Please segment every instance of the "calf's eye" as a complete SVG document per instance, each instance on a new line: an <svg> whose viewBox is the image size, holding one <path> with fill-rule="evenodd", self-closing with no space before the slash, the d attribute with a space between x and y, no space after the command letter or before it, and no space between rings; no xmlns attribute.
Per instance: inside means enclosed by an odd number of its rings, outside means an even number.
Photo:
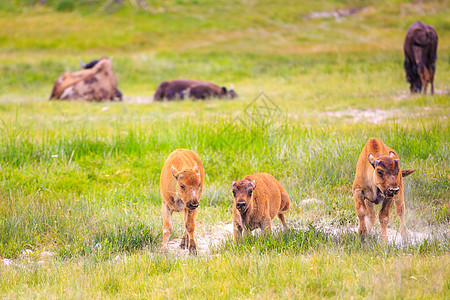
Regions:
<svg viewBox="0 0 450 300"><path fill-rule="evenodd" d="M180 185L181 189L184 190L185 190L185 186L184 185Z"/></svg>
<svg viewBox="0 0 450 300"><path fill-rule="evenodd" d="M378 174L379 176L383 176L383 172L380 170L378 170Z"/></svg>

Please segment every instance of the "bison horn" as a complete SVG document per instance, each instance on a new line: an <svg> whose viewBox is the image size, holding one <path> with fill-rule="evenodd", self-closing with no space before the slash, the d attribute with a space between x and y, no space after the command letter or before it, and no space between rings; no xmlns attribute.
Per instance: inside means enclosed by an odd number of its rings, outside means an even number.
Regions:
<svg viewBox="0 0 450 300"><path fill-rule="evenodd" d="M232 183L232 187L236 187L236 181L233 180Z"/></svg>

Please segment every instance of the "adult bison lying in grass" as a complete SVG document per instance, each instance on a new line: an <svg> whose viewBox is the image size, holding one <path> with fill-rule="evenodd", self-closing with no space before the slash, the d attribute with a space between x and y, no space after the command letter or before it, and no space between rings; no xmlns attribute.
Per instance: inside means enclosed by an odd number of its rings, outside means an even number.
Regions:
<svg viewBox="0 0 450 300"><path fill-rule="evenodd" d="M359 220L359 227L358 231L363 237L367 236L374 224L376 216L375 205L381 203L382 207L379 213L379 219L381 227L381 235L384 240L387 240L387 228L390 210L393 200L395 205L396 211L401 223L400 232L403 239L405 239L404 220L405 207L403 189L403 178L413 173L416 170L401 170L400 167L399 157L395 151L387 146L380 140L375 138L370 138L362 150L357 163L355 178L353 185L353 194L356 212Z"/></svg>
<svg viewBox="0 0 450 300"><path fill-rule="evenodd" d="M203 166L201 161L197 154L189 150L183 149L178 149L171 153L168 157L162 169L160 183L160 188L162 200L163 230L163 242L162 249L163 251L167 249L169 239L172 233L172 212L184 212L185 228L180 246L183 249L188 248L191 253L196 253L196 244L194 239L195 221L197 213L197 209L203 189L205 175Z"/></svg>
<svg viewBox="0 0 450 300"><path fill-rule="evenodd" d="M232 182L232 187L234 199L233 209L232 207L234 222L234 236L237 239L247 232L250 232L255 229L259 228L264 231L271 231L272 219L277 215L285 228L287 227L285 219L284 213L289 210L290 204L289 195L281 184L271 175L267 173L258 173L246 176L243 180Z"/></svg>
<svg viewBox="0 0 450 300"><path fill-rule="evenodd" d="M183 99L185 96L197 99L204 99L213 97L220 98L226 97L231 98L237 97L236 92L232 89L229 90L225 87L221 87L215 84L209 82L203 81L183 79L176 79L178 80L168 81L162 82L157 89L154 95L154 100L158 101L166 99L168 100L179 99Z"/></svg>
<svg viewBox="0 0 450 300"><path fill-rule="evenodd" d="M86 69L80 71L71 73L67 72L63 73L55 82L50 99L61 99L68 100L77 99L89 101L104 101L117 99L122 101L122 93L117 88L117 79L112 69L112 64L110 59L106 58L101 58L103 59L93 61L87 65L82 66Z"/></svg>
<svg viewBox="0 0 450 300"><path fill-rule="evenodd" d="M418 21L410 26L407 32L404 43L404 53L405 55L404 66L406 73L407 80L410 84L410 89L411 93L419 92L422 90L425 95L428 83L431 83L431 94L434 94L434 78L436 66L435 66L437 55L438 36L434 28L431 26Z"/></svg>

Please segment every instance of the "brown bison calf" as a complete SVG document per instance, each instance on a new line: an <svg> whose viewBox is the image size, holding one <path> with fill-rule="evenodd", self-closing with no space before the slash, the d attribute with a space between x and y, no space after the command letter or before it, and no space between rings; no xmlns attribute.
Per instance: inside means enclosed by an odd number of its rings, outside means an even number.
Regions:
<svg viewBox="0 0 450 300"><path fill-rule="evenodd" d="M289 210L290 204L289 195L280 183L271 175L267 173L258 173L246 176L243 180L232 182L232 187L234 198L233 210L234 226L234 236L237 239L249 231L259 228L264 231L271 231L272 219L277 215L286 229L287 225L285 219L284 213Z"/></svg>
<svg viewBox="0 0 450 300"><path fill-rule="evenodd" d="M359 226L358 231L363 237L367 236L374 224L376 216L375 205L381 203L382 207L379 213L379 219L381 227L381 235L384 240L387 240L387 234L386 230L389 220L390 209L393 201L394 201L397 214L400 219L401 224L400 231L402 238L405 239L404 222L404 215L405 209L402 178L411 174L416 170L405 170L401 171L400 166L399 158L395 150L388 147L380 140L375 138L370 138L362 150L357 163L355 178L353 185L353 194L356 212L359 220Z"/></svg>
<svg viewBox="0 0 450 300"><path fill-rule="evenodd" d="M162 200L163 230L163 242L162 249L163 251L167 249L169 239L172 233L172 214L174 211L179 212L183 211L185 224L185 228L180 246L183 249L188 249L192 253L196 253L196 244L194 239L195 221L200 198L202 193L205 175L203 166L201 161L197 154L189 150L183 149L178 149L171 153L168 157L162 169L160 183L160 188Z"/></svg>
<svg viewBox="0 0 450 300"><path fill-rule="evenodd" d="M434 94L434 84L435 66L437 55L438 36L434 28L431 26L418 21L410 26L407 32L404 43L404 55L405 53L404 67L406 74L407 80L410 84L410 89L411 93L420 92L423 88L423 93L426 94L427 86L429 82L431 85L431 94Z"/></svg>

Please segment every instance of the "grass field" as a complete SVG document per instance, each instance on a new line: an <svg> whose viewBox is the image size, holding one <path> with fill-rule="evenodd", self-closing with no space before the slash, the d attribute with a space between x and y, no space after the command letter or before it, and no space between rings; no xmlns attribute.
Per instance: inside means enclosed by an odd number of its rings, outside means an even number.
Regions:
<svg viewBox="0 0 450 300"><path fill-rule="evenodd" d="M448 1L295 1L147 1L158 13L152 14L133 8L129 2L108 12L100 9L106 1L82 0L66 6L55 0L43 5L29 5L36 1L10 0L0 2L0 297L5 298L137 298L450 298L449 207L450 168L449 161L450 12ZM159 175L166 156L176 148L190 148L200 155L206 170L205 190L199 207L196 236L206 238L231 222L231 181L256 172L271 172L286 188L293 204L286 216L290 230L269 236L249 236L238 245L230 238L211 246L210 253L194 256L158 252L162 241L162 219L160 211ZM399 153L402 167L417 171L405 180L406 225L409 241L400 245L394 235L400 225L393 209L390 216L390 243L380 241L378 220L371 237L363 243L355 233L357 222L351 191L357 157L369 137L378 137ZM87 61L105 55L110 56L125 99L123 103L96 103L47 101L54 81L61 72L78 70L78 56ZM403 39L408 26L417 20L433 25L440 36L434 96L409 95L403 67ZM191 101L152 103L150 99L161 81L181 77L208 80L227 86L233 85L240 97L234 100ZM262 118L254 109L268 96L278 112ZM345 17L315 17L314 12L330 12L352 8L355 14ZM174 239L183 234L182 216L174 215Z"/></svg>

